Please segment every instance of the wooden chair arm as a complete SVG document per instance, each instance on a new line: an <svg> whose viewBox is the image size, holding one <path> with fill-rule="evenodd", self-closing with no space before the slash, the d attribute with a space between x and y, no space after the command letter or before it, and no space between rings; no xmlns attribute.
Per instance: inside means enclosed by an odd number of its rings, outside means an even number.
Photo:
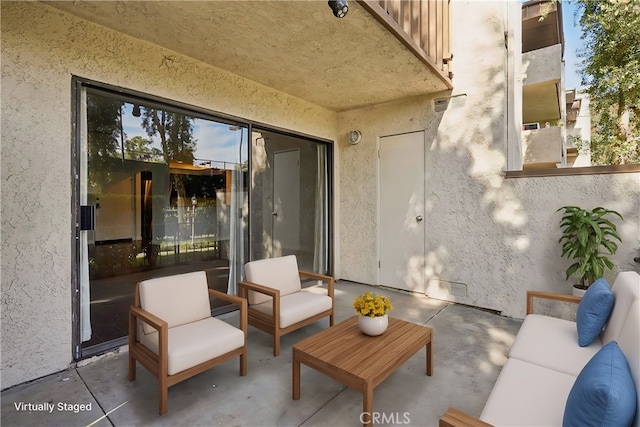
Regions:
<svg viewBox="0 0 640 427"><path fill-rule="evenodd" d="M245 281L238 282L238 287L240 294L242 298L247 298L246 291L251 290L273 297L271 298L279 298L280 294L280 290L263 285L251 282Z"/></svg>
<svg viewBox="0 0 640 427"><path fill-rule="evenodd" d="M449 408L445 414L440 418L439 423L439 427L491 427L491 425L480 420L468 414L454 408Z"/></svg>
<svg viewBox="0 0 640 427"><path fill-rule="evenodd" d="M248 304L246 299L244 298L233 295L230 295L213 289L209 289L209 294L212 296L239 306L240 329L245 333L245 339L246 339L248 328Z"/></svg>
<svg viewBox="0 0 640 427"><path fill-rule="evenodd" d="M246 300L238 296L232 295L219 291L213 289L209 289L208 291L210 295L214 297L237 305L241 307L244 304L246 304Z"/></svg>
<svg viewBox="0 0 640 427"><path fill-rule="evenodd" d="M327 283L328 294L333 300L334 294L335 279L331 276L324 275L312 272L304 271L299 271L299 275L304 278L308 278L310 279L322 281Z"/></svg>
<svg viewBox="0 0 640 427"><path fill-rule="evenodd" d="M334 278L330 276L324 275L317 273L306 271L299 271L299 275L302 277L307 278L318 280L320 280L328 283L329 282L334 281Z"/></svg>
<svg viewBox="0 0 640 427"><path fill-rule="evenodd" d="M130 312L134 317L138 318L155 329L160 333L163 328L168 330L168 323L160 318L145 310L140 307L130 306Z"/></svg>
<svg viewBox="0 0 640 427"><path fill-rule="evenodd" d="M168 367L168 323L157 316L141 308L132 305L129 310L130 318L130 323L132 318L139 319L148 324L158 331L158 352L157 356L158 376L160 377L164 375L166 378ZM134 344L138 337L138 329L135 324L130 324L130 333L133 329L135 337L129 337L129 342L130 346Z"/></svg>
<svg viewBox="0 0 640 427"><path fill-rule="evenodd" d="M581 298L573 295L557 293L550 292L536 291L531 290L527 291L526 304L526 314L533 314L533 302L534 298L546 299L564 302L576 303L580 303Z"/></svg>

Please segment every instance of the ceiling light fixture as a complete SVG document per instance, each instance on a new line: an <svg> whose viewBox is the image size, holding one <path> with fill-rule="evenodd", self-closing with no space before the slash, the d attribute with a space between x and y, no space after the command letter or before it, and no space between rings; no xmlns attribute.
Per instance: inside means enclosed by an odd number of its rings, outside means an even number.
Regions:
<svg viewBox="0 0 640 427"><path fill-rule="evenodd" d="M348 5L346 0L341 0L333 1L329 0L328 4L331 8L335 17L339 18L343 18L347 14L348 10L349 10Z"/></svg>

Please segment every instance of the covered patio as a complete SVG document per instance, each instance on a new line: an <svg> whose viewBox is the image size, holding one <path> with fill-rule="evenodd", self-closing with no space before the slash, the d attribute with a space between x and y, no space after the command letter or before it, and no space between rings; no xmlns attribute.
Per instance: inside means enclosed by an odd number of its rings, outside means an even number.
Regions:
<svg viewBox="0 0 640 427"><path fill-rule="evenodd" d="M127 355L125 347L71 369L2 391L2 425L127 426L137 425L196 426L357 426L361 425L362 399L361 394L305 366L301 369L301 398L297 402L291 399L291 347L300 340L326 328L329 322L325 319L283 337L281 356L273 358L270 336L250 326L248 341L248 376L238 376L237 358L169 388L169 413L159 417L157 409L157 379L139 365L137 381L127 381ZM377 425L435 426L448 407L452 406L479 416L522 321L491 312L396 290L382 289L348 281L337 281L336 286L336 323L356 314L351 305L354 297L371 289L389 297L394 305L391 316L433 328L434 375L430 377L424 373L425 349L420 351L374 390L374 412L379 414ZM237 322L237 314L230 313L220 317L231 323ZM28 405L44 405L53 410L29 410Z"/></svg>
<svg viewBox="0 0 640 427"><path fill-rule="evenodd" d="M425 187L405 210L413 228L422 227L419 249L396 271L416 273L414 293L384 289L395 304L391 316L434 328L434 377L424 375L424 349L375 389L374 408L386 417L386 424L434 425L450 405L479 416L525 314L525 290L571 292L559 246L558 207L565 205L610 207L625 216L619 227L623 239L607 277L611 281L619 271L637 270L640 217L640 172L634 170L541 176L512 174L520 154L517 135L518 43L517 30L521 24L519 2L457 0L451 4L451 48L436 50L438 71L432 68L376 14L369 13L374 1L351 2L348 18L334 19L325 1L271 2L2 2L2 345L2 424L21 425L361 425L362 396L311 369L302 368L302 399L291 398L291 346L328 326L325 320L283 337L281 357L272 357L271 337L250 327L248 377L239 377L235 360L228 362L169 389L169 413L157 416L157 379L141 368L136 383L127 382L127 355L123 348L87 361L73 358L78 342L77 302L78 266L74 233L79 232L78 210L69 202L78 199L76 117L84 112L72 100L74 78L84 78L94 83L276 130L325 142L333 149L331 199L331 273L337 280L337 322L353 315L352 298L381 281L381 267L392 265L381 256L387 224L381 219L384 208L380 151L384 137L419 134L422 165L414 170ZM346 136L357 130L361 142L352 145ZM390 176L408 175L409 167L397 167ZM410 246L395 237L392 242L402 249ZM51 413L36 408L54 405Z"/></svg>

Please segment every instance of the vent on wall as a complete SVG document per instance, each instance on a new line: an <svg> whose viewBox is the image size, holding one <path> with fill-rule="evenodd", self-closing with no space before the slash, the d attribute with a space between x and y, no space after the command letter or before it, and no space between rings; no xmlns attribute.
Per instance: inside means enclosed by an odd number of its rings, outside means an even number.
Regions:
<svg viewBox="0 0 640 427"><path fill-rule="evenodd" d="M449 104L450 99L448 98L439 98L434 100L434 111L437 112L441 112L446 110Z"/></svg>
<svg viewBox="0 0 640 427"><path fill-rule="evenodd" d="M438 98L434 99L433 103L433 107L435 112L441 112L447 110L450 104L452 108L462 107L465 103L467 95L466 93L462 93L446 97Z"/></svg>
<svg viewBox="0 0 640 427"><path fill-rule="evenodd" d="M449 282L449 292L452 296L466 298L467 296L467 285L463 283Z"/></svg>

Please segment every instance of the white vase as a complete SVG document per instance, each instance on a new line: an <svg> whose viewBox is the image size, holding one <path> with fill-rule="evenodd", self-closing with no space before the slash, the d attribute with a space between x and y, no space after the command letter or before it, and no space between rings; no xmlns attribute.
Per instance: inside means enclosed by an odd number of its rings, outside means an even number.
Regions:
<svg viewBox="0 0 640 427"><path fill-rule="evenodd" d="M359 328L364 334L371 336L376 336L380 335L385 332L388 326L388 315L385 314L384 316L376 317L363 316L359 316L358 322Z"/></svg>
<svg viewBox="0 0 640 427"><path fill-rule="evenodd" d="M578 288L575 286L573 286L573 294L574 296L583 297L586 292L586 289Z"/></svg>

